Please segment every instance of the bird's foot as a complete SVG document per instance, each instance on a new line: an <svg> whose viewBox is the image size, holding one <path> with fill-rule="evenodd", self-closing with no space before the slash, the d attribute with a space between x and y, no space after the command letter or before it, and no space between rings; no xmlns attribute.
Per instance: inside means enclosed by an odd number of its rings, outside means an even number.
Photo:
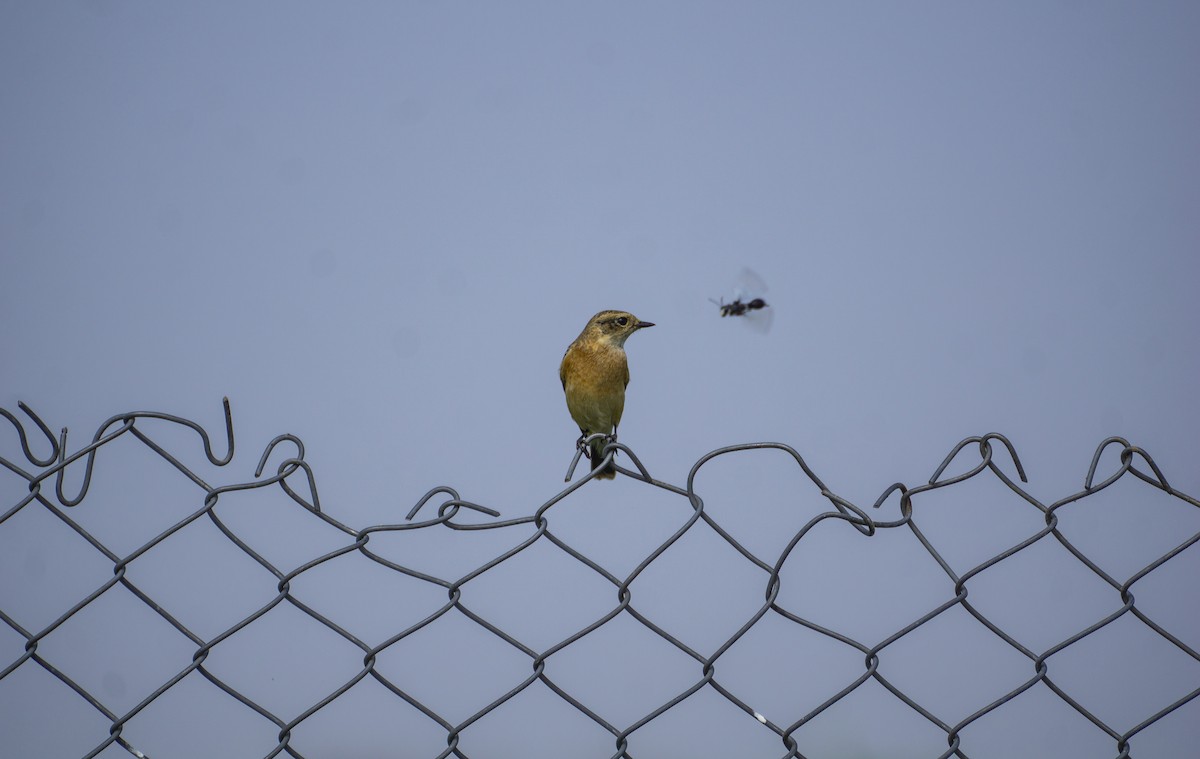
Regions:
<svg viewBox="0 0 1200 759"><path fill-rule="evenodd" d="M576 446L577 450L582 451L583 455L590 460L591 456L590 444L595 441L602 440L605 445L616 442L617 436L615 432L609 434L599 433L581 434L576 442Z"/></svg>

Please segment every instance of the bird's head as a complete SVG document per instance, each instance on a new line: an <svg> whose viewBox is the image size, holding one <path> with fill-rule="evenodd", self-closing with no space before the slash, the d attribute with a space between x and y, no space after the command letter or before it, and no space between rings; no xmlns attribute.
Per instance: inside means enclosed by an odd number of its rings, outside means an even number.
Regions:
<svg viewBox="0 0 1200 759"><path fill-rule="evenodd" d="M640 329L653 326L655 324L638 320L633 314L624 311L612 310L606 310L598 313L592 317L584 331L589 338L601 341L621 347L629 336Z"/></svg>

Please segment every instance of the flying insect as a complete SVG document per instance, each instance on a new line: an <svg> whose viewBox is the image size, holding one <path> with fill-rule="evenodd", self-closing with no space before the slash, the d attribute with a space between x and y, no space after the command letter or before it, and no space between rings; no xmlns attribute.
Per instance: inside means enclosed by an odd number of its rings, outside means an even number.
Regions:
<svg viewBox="0 0 1200 759"><path fill-rule="evenodd" d="M756 298L748 302L743 303L740 299L736 299L732 302L727 304L722 301L721 302L709 300L719 307L722 317L731 316L742 316L751 311L765 308L769 305L761 298Z"/></svg>
<svg viewBox="0 0 1200 759"><path fill-rule="evenodd" d="M720 301L708 299L718 307L722 317L732 316L741 317L757 331L765 333L770 329L773 318L769 305L761 296L768 289L762 279L749 268L743 268L738 277L732 301L727 303L723 297Z"/></svg>

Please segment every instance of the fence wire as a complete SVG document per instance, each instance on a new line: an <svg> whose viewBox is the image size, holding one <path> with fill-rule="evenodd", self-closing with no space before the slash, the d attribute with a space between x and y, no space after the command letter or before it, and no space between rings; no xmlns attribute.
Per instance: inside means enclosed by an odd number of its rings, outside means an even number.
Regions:
<svg viewBox="0 0 1200 759"><path fill-rule="evenodd" d="M550 511L592 478L588 473L539 506L532 515L503 520L495 509L464 500L453 487L435 487L418 500L403 523L352 529L321 510L315 480L298 437L283 434L270 442L260 457L253 481L211 485L153 438L154 425L164 422L194 431L210 464L225 467L234 457L234 437L229 402L225 399L225 451L219 456L208 433L198 423L162 412L133 412L113 416L98 428L90 443L69 454L66 428L57 440L48 425L22 402L18 408L37 426L31 436L18 416L0 408L17 433L24 462L0 458L0 464L28 483L28 493L0 514L0 527L24 509L45 510L81 537L112 565L113 575L42 629L27 629L13 612L0 608L0 620L25 641L23 655L0 668L0 684L23 667L40 667L67 686L108 721L108 731L85 756L94 757L116 744L135 756L147 756L125 736L128 722L194 672L278 729L277 743L265 756L305 756L293 742L295 728L339 699L364 678L371 678L445 731L446 746L435 758L469 758L459 739L478 721L538 682L614 738L613 759L634 759L639 730L704 689L710 689L779 738L783 759L803 759L797 736L817 717L872 680L946 736L946 747L939 757L969 757L965 728L1038 685L1043 686L1113 741L1117 759L1130 757L1135 736L1200 696L1200 686L1131 727L1107 724L1051 677L1048 659L1122 618L1133 618L1194 662L1200 662L1200 654L1138 608L1131 587L1199 541L1197 532L1122 581L1109 575L1058 531L1059 511L1129 476L1194 507L1198 500L1171 487L1151 456L1121 437L1110 437L1098 445L1080 491L1047 505L1034 498L996 463L1006 459L1023 483L1028 480L1011 441L995 432L958 442L927 481L911 488L899 482L886 489L869 509L861 507L832 492L794 449L778 442L735 445L714 450L695 462L683 487L654 479L629 447L611 440L605 455L625 454L633 467L616 466L621 475L687 499L692 515L625 577L617 577L550 530ZM952 582L955 595L882 640L871 645L810 620L779 603L782 566L814 526L833 519L868 537L887 530L909 530ZM116 585L124 587L195 647L190 661L128 711L117 712L38 650L58 629ZM702 521L764 575L764 597L759 609L711 654L699 653L653 621L651 613L632 605L634 579ZM362 651L362 669L298 715L275 714L207 669L204 662L214 649L285 602ZM880 651L958 606L1033 665L1029 679L955 723L946 722L880 673ZM209 519L231 543L277 578L276 597L216 636L205 638L184 625L126 576L131 563L190 524ZM1044 651L1032 651L970 603L966 586L969 579L1044 540L1055 542L1117 593L1117 609ZM464 586L537 543L552 546L591 570L615 587L617 603L608 613L545 650L535 650L464 604ZM529 675L464 721L452 721L407 691L411 684L392 681L375 667L379 654L455 610L530 659ZM717 678L719 659L768 614L803 627L863 654L864 671L813 709L784 725L760 714ZM621 616L632 619L696 662L696 682L629 725L614 725L553 679L550 658ZM776 449L790 456L831 507L799 528L779 555L766 559L745 548L707 512L694 486L697 473L712 459L737 451ZM203 506L130 553L120 556L70 516L89 491L98 450L125 436L134 438L176 469L203 493ZM354 551L387 569L445 589L449 598L438 611L372 646L291 594L291 581L327 561ZM912 499L925 492L955 485L987 472L1044 516L1045 528L959 575L917 525ZM346 544L288 571L275 566L222 520L219 505L224 494L276 485L306 513L346 535ZM534 530L532 536L457 579L437 577L380 556L368 546L372 534L416 530L506 530L522 525ZM1096 473L1103 452L1118 449L1120 468L1101 480ZM277 446L287 443L295 450L267 476L262 475ZM64 475L71 467L82 468L82 485L74 496L65 492ZM901 519L882 522L874 509L897 497ZM946 477L947 467L961 455L979 458L968 472ZM465 523L454 520L468 510L493 521ZM423 509L436 506L436 516L413 522ZM41 458L32 450L46 445L50 452ZM147 431L141 420L156 420Z"/></svg>

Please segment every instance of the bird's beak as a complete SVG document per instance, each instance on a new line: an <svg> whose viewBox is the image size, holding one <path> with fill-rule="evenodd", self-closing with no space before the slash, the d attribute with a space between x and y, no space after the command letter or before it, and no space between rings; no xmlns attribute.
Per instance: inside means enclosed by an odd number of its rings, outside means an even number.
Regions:
<svg viewBox="0 0 1200 759"><path fill-rule="evenodd" d="M653 327L656 324L648 322L640 321L636 323L636 327L640 329L641 328Z"/></svg>

